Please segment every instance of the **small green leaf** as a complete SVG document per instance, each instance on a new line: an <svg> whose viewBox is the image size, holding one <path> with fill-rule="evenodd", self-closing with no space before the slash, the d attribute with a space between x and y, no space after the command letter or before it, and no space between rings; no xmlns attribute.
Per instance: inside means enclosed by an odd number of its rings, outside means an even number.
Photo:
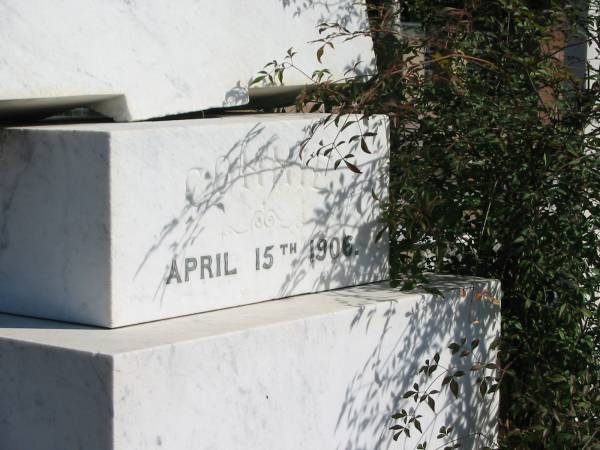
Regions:
<svg viewBox="0 0 600 450"><path fill-rule="evenodd" d="M371 151L370 151L364 138L361 138L361 149L366 153L371 154Z"/></svg>
<svg viewBox="0 0 600 450"><path fill-rule="evenodd" d="M452 379L449 386L450 386L450 389L453 394L455 398L458 398L459 390L459 386L457 382L453 379Z"/></svg>
<svg viewBox="0 0 600 450"><path fill-rule="evenodd" d="M322 61L321 59L324 53L324 46L322 46L317 50L316 57L320 64Z"/></svg>
<svg viewBox="0 0 600 450"><path fill-rule="evenodd" d="M348 161L344 160L345 163L348 168L349 169L353 172L359 174L363 173L358 168L358 167Z"/></svg>
<svg viewBox="0 0 600 450"><path fill-rule="evenodd" d="M356 123L356 121L349 121L345 123L342 127L340 131L343 131L352 125Z"/></svg>
<svg viewBox="0 0 600 450"><path fill-rule="evenodd" d="M461 346L457 343L452 343L447 347L451 350L452 354L455 354L460 350Z"/></svg>
<svg viewBox="0 0 600 450"><path fill-rule="evenodd" d="M251 86L259 83L265 80L266 79L266 75L263 75L256 78L250 83L251 85Z"/></svg>
<svg viewBox="0 0 600 450"><path fill-rule="evenodd" d="M480 393L482 397L484 397L487 391L488 386L485 380L483 380L480 385L479 388Z"/></svg>
<svg viewBox="0 0 600 450"><path fill-rule="evenodd" d="M315 102L311 107L309 111L311 113L313 113L317 111L321 108L322 104L323 103Z"/></svg>
<svg viewBox="0 0 600 450"><path fill-rule="evenodd" d="M414 423L416 429L421 433L422 433L422 428L419 420L415 420Z"/></svg>
<svg viewBox="0 0 600 450"><path fill-rule="evenodd" d="M412 396L417 392L414 391L408 391L403 394L403 398L408 398Z"/></svg>
<svg viewBox="0 0 600 450"><path fill-rule="evenodd" d="M429 396L427 400L427 403L431 410L435 413L435 402L433 398Z"/></svg>

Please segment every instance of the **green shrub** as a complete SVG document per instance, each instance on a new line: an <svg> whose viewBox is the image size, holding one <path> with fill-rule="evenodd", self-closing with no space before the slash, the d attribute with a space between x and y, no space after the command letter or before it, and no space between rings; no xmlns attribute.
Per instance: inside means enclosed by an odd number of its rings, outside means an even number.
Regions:
<svg viewBox="0 0 600 450"><path fill-rule="evenodd" d="M340 114L387 113L391 120L390 200L386 205L386 221L390 231L393 281L407 290L426 280L428 273L453 273L498 278L503 285L501 363L504 375L501 385L501 445L506 448L600 448L600 349L598 296L600 280L599 272L600 178L598 151L599 92L598 71L584 61L572 61L589 44L599 47L594 31L600 19L571 2L508 0L472 0L468 1L414 0L398 8L392 0L371 0L371 26L369 30L347 30L334 24L323 25L318 56L333 50L336 41L372 33L378 57L379 74L367 80L359 74L334 83L326 70L312 74L318 85L303 92L298 101L298 109L333 111L332 120ZM264 73L276 83L281 73L295 68L291 52L283 63L272 63ZM398 26L400 15L420 25Z"/></svg>

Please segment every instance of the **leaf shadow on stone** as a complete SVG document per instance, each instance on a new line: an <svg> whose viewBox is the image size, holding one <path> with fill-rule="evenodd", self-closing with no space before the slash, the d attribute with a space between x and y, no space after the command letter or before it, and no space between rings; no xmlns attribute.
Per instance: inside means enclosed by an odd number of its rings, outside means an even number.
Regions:
<svg viewBox="0 0 600 450"><path fill-rule="evenodd" d="M387 246L377 245L377 251L366 251L383 225L378 223L376 200L371 196L371 191L382 191L386 183L381 172L387 158L384 154L364 166L362 174L355 174L343 167L333 170L333 158L320 157L316 164L306 165L299 157L301 140L289 148L279 145L280 137L260 122L255 124L219 158L215 167L194 167L188 174L184 205L157 233L157 239L146 251L137 268L136 277L150 264L158 264L155 258L168 249L169 261L164 266L163 274L155 290L154 299L163 302L172 261L182 257L191 247L205 239L207 213L220 213L223 237L274 227L289 230L290 235L299 236L301 227L313 227L309 235L314 239L336 237L340 243L345 235L351 235L357 255L341 256L335 261L321 261L320 277L307 284L305 268L320 263L311 259L310 241L298 242L299 248L277 293L271 298L279 298L306 292L313 292L387 278L387 267L381 262L387 260ZM307 194L310 189L311 202L316 192L319 202L307 221L303 216L303 196ZM277 204L280 209L267 205L255 205L257 199L268 198L275 190L280 200ZM359 151L356 142L343 150L350 153ZM360 225L356 226L356 211L365 216ZM334 188L333 177L337 178L341 189ZM374 132L385 123L375 122ZM302 135L309 133L310 126L306 126ZM256 299L248 298L249 302L268 299ZM380 142L373 147L381 146Z"/></svg>
<svg viewBox="0 0 600 450"><path fill-rule="evenodd" d="M423 434L412 430L410 439L403 435L397 442L392 441L393 432L388 429L396 423L391 416L402 409L413 412L415 405L411 398L404 399L403 395L416 382L423 386L432 381L417 373L426 359L432 359L436 352L441 353L440 365L465 368L458 356L451 356L447 347L450 342L460 342L461 338L481 340L480 349L482 359L491 355L489 346L499 332L499 306L480 299L477 293L482 291L486 281L476 278L468 279L462 278L458 284L453 276L439 276L432 277L431 286L448 293L445 298L438 296L433 299L421 289L411 292L418 298L417 302L386 301L386 305L369 304L369 289L382 289L378 286L362 286L361 291L361 303L348 325L350 333L361 333L368 344L368 355L359 371L353 374L347 387L344 402L338 417L335 431L338 450L415 449L421 438L428 443L427 448L443 448L444 441L436 438L442 425L454 427L454 437L467 436L461 443L463 449L478 449L491 444L484 437L469 436L476 429L493 436L496 425L495 409L497 405L497 397L482 399L475 383L475 376L467 373L460 385L460 395L456 400L447 387L440 389L441 378L434 387L442 392L436 399L436 414L424 403L420 404L418 412L422 414ZM342 290L338 295L344 304L353 305L357 301L350 292L346 300ZM499 292L492 292L492 296L500 296ZM349 354L355 350L348 348Z"/></svg>
<svg viewBox="0 0 600 450"><path fill-rule="evenodd" d="M353 25L358 26L367 25L366 20L366 15L360 13L359 8L365 8L364 4L355 1L349 0L279 0L283 8L291 12L294 17L300 17L308 11L312 11L317 10L321 11L320 19L320 23L338 23L343 26Z"/></svg>
<svg viewBox="0 0 600 450"><path fill-rule="evenodd" d="M344 285L349 286L364 283L364 280L375 281L387 278L387 265L381 262L387 261L387 245L378 245L377 234L385 228L379 217L380 207L379 202L384 201L386 197L387 176L385 143L378 142L373 146L380 149L381 154L376 158L361 166L362 173L356 174L341 165L337 170L332 169L339 155L319 156L313 166L309 164L307 169L314 172L315 187L320 197L320 204L313 212L311 220L304 223L312 226L313 245L317 245L318 239L329 239L333 237L352 236L353 254L331 262L326 259L321 269L319 279L315 281L312 287L313 291L334 289ZM310 265L314 267L319 262L311 259L310 241L305 243L292 263L292 267L280 289L279 296L284 297L294 292L307 275L305 268ZM380 128L386 126L384 122L362 120L363 130L378 133L382 132ZM358 161L361 160L359 143L356 141L344 148L343 154L355 154ZM355 221L357 211L364 219L357 225ZM335 188L331 180L337 176L340 188ZM372 192L379 193L379 200L373 197ZM310 130L307 126L304 133L309 136ZM387 130L383 130L383 136L387 136ZM299 146L293 151L300 152ZM384 242L387 236L381 236ZM371 251L365 252L366 247Z"/></svg>

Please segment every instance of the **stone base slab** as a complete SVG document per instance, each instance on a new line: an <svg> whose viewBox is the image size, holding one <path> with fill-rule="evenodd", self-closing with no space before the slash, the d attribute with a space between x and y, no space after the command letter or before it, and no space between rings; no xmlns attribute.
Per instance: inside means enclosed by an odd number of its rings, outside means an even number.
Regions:
<svg viewBox="0 0 600 450"><path fill-rule="evenodd" d="M445 365L448 343L462 338L479 338L484 353L499 331L500 315L498 303L485 300L499 297L499 285L491 280L438 278L435 285L445 294L445 300L424 292L402 293L381 283L291 298L112 330L0 315L0 448L10 450L294 450L319 449L346 450L402 448L402 443L392 443L390 414L408 404L400 397L418 378L416 374L423 361L439 351ZM493 433L497 405L480 402L478 390L465 390L457 403L445 389L437 400L438 416L433 416L425 406L421 423L431 449L442 443L434 439L440 426L457 422L461 433L484 429ZM414 448L416 441L411 441L406 448ZM472 448L468 442L460 448Z"/></svg>

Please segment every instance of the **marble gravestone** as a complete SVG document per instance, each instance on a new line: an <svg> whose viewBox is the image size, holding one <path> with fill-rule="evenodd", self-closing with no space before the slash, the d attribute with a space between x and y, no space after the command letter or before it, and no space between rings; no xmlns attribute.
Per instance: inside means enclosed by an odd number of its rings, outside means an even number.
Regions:
<svg viewBox="0 0 600 450"><path fill-rule="evenodd" d="M284 78L287 85L304 85L310 82L306 75L326 66L337 79L359 61L358 72L368 74L375 70L371 38L367 36L336 44L335 51L325 52L322 66L314 56L319 45L309 42L319 38L317 26L324 22L337 22L352 30L367 29L366 6L353 0L338 0L334 2L311 2L292 0L140 0L0 0L0 41L4 43L0 50L0 119L48 115L78 106L88 106L118 121L137 121L218 107L242 105L248 102L248 84L267 62L284 57L289 47L296 49L295 63L301 70L289 70Z"/></svg>
<svg viewBox="0 0 600 450"><path fill-rule="evenodd" d="M458 337L480 340L481 359L490 357L490 345L500 331L499 284L493 280L436 276L430 290L403 292L388 286L389 246L380 205L388 199L389 127L387 116L343 116L338 124L324 114L253 114L211 111L212 119L143 121L152 118L248 104L270 107L288 102L316 69L328 68L336 79L352 69L368 78L375 70L372 43L368 36L341 42L317 62L317 24L334 21L351 30L367 29L366 6L354 0L0 0L0 122L44 117L84 105L115 120L109 123L60 123L53 119L37 124L0 128L0 450L343 450L414 448L420 436L405 436L403 444L392 441L391 416L400 406L403 389L413 384L419 365L439 351L442 365L453 363L441 350ZM449 389L439 393L437 414L425 409L420 419L432 448L444 445L432 437L441 424L457 423L457 430L481 444L479 432L496 436L497 397L482 402L476 389L463 389L459 409ZM284 87L248 90L249 81L273 58L283 58L290 46L297 52L293 62L303 71L287 70Z"/></svg>
<svg viewBox="0 0 600 450"><path fill-rule="evenodd" d="M482 399L472 379L462 384L459 401L446 388L435 396L437 415L424 405L419 411L423 435L415 432L397 442L392 440L392 414L413 404L401 396L417 379L418 367L439 350L443 367L450 363L447 344L463 337L469 341L480 338L481 359L490 358L489 347L500 331L499 283L483 279L445 277L435 283L444 300L425 292L405 293L380 283L309 295L110 330L0 315L0 449L9 450L346 450L415 448L422 436L432 448L444 447L448 440L435 437L441 425L454 425L458 436L470 436L461 441L462 448L476 448L489 443L483 436L496 437L497 396Z"/></svg>
<svg viewBox="0 0 600 450"><path fill-rule="evenodd" d="M319 114L287 114L279 115L235 115L223 118L120 124L44 125L5 129L0 138L0 262L0 311L107 327L118 327L300 294L338 288L387 279L387 238L376 239L382 228L379 203L387 197L388 125L386 116L374 116L367 120L348 116L348 126L343 132L332 122L319 128L299 159L300 145L312 126L327 117ZM333 154L308 159L322 147L336 139L341 145ZM366 137L371 153L362 152L358 141L350 138L368 130L375 135ZM354 173L343 164L335 168L334 161L343 154L363 173Z"/></svg>

